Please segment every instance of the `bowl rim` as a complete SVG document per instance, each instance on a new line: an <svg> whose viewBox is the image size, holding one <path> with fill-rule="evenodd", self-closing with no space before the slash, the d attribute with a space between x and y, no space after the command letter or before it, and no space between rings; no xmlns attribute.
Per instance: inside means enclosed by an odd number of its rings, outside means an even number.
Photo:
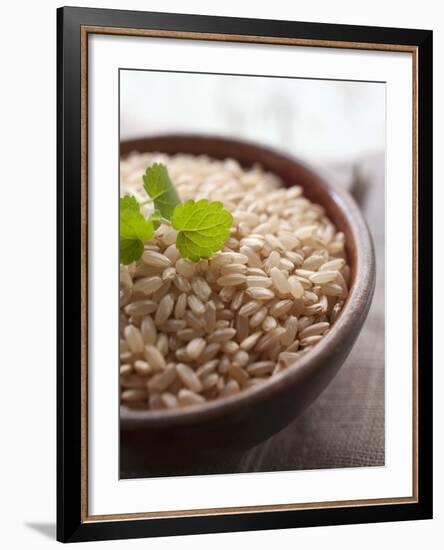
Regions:
<svg viewBox="0 0 444 550"><path fill-rule="evenodd" d="M256 387L235 395L208 401L201 405L182 409L148 411L144 410L132 410L119 404L119 421L120 430L131 430L139 428L168 428L200 423L236 412L252 404L277 395L285 387L298 384L311 375L329 357L331 344L345 340L354 327L356 314L369 308L373 294L375 283L375 258L373 242L366 222L356 202L345 188L330 185L316 170L293 155L250 141L203 134L162 134L122 141L119 146L127 148L134 144L134 151L138 151L136 146L150 141L182 139L192 141L207 139L234 147L247 145L261 152L300 167L317 181L318 185L323 188L342 214L354 241L356 264L352 285L340 315L329 332L310 350L299 359L296 365L290 365L282 372Z"/></svg>

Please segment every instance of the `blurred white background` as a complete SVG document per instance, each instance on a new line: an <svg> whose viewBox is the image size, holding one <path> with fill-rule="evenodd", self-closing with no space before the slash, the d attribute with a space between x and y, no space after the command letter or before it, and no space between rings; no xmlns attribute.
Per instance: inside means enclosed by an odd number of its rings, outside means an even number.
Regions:
<svg viewBox="0 0 444 550"><path fill-rule="evenodd" d="M195 74L122 70L120 74L121 140L173 132L213 134L246 139L275 147L314 163L355 162L368 153L381 152L385 147L385 84L373 83L262 77Z"/></svg>

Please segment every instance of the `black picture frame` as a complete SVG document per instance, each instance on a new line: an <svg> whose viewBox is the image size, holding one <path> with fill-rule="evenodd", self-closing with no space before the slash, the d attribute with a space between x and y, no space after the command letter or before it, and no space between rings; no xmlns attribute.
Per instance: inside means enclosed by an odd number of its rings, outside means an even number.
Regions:
<svg viewBox="0 0 444 550"><path fill-rule="evenodd" d="M58 303L57 342L58 346L57 391L57 540L67 542L285 528L423 519L432 518L432 199L432 31L271 20L246 19L208 16L65 7L57 10L57 180L57 251ZM417 335L419 363L417 385L418 488L417 501L408 503L258 512L243 514L235 513L182 517L168 517L145 519L88 521L82 511L82 483L86 483L81 468L82 412L82 392L80 374L82 347L81 318L81 123L81 30L82 26L151 29L167 31L222 34L392 45L405 45L417 48L417 118L418 238Z"/></svg>

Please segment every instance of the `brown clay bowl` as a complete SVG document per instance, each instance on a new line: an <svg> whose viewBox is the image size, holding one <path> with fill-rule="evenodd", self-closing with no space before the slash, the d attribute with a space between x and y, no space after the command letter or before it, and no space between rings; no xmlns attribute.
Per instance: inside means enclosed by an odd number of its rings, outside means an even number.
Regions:
<svg viewBox="0 0 444 550"><path fill-rule="evenodd" d="M200 407L171 411L133 411L121 406L121 444L126 445L142 445L150 455L185 453L191 449L195 452L236 450L249 448L279 432L301 413L328 385L348 356L366 318L373 295L375 280L375 260L372 240L367 226L357 205L345 190L331 187L312 170L296 159L255 144L223 138L189 135L168 135L124 142L120 146L120 153L123 158L132 151L149 152L204 154L220 159L233 157L245 168L259 162L264 169L280 176L286 186L297 184L303 187L305 195L312 201L323 206L336 227L345 234L348 260L351 270L351 282L349 296L340 316L329 333L295 365L263 385L236 396L210 402Z"/></svg>

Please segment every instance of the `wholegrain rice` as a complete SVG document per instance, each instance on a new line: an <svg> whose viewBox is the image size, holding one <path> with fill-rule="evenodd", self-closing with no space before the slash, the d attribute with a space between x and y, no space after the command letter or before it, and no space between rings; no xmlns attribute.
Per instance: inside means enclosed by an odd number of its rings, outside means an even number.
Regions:
<svg viewBox="0 0 444 550"><path fill-rule="evenodd" d="M119 357L121 364L125 364L126 363L131 364L131 362L133 359L133 355L131 351L124 351L119 354Z"/></svg>
<svg viewBox="0 0 444 550"><path fill-rule="evenodd" d="M205 329L204 320L202 316L198 316L193 312L191 310L187 310L184 315L184 318L188 325L189 326L194 329L198 331Z"/></svg>
<svg viewBox="0 0 444 550"><path fill-rule="evenodd" d="M165 255L155 251L149 250L145 250L142 256L142 261L147 265L154 267L161 267L163 268L171 266L171 262Z"/></svg>
<svg viewBox="0 0 444 550"><path fill-rule="evenodd" d="M165 407L167 409L174 409L178 407L178 402L177 398L174 394L167 392L165 392L160 395L160 399L162 403Z"/></svg>
<svg viewBox="0 0 444 550"><path fill-rule="evenodd" d="M167 334L162 332L158 334L156 341L155 346L160 353L165 357L167 356L169 349L169 339Z"/></svg>
<svg viewBox="0 0 444 550"><path fill-rule="evenodd" d="M201 277L197 277L192 279L191 284L193 290L197 296L201 301L206 302L210 297L212 293L212 290L208 283Z"/></svg>
<svg viewBox="0 0 444 550"><path fill-rule="evenodd" d="M197 337L199 338L195 338L189 342L186 348L187 353L191 360L196 360L205 348L206 346L206 342L203 338Z"/></svg>
<svg viewBox="0 0 444 550"><path fill-rule="evenodd" d="M243 246L240 248L240 252L247 257L247 263L249 267L256 268L260 268L262 265L262 261L260 256L254 249L249 246Z"/></svg>
<svg viewBox="0 0 444 550"><path fill-rule="evenodd" d="M208 375L214 372L217 368L219 361L218 359L214 359L209 361L197 368L196 373L199 377L203 379L204 378Z"/></svg>
<svg viewBox="0 0 444 550"><path fill-rule="evenodd" d="M222 301L223 302L227 302L231 301L237 291L237 290L234 285L230 285L222 288L219 293L219 297Z"/></svg>
<svg viewBox="0 0 444 550"><path fill-rule="evenodd" d="M287 366L295 362L299 356L298 355L297 353L286 351L288 352L283 352L279 354L279 361L283 362L286 366Z"/></svg>
<svg viewBox="0 0 444 550"><path fill-rule="evenodd" d="M144 400L147 398L147 394L146 390L140 389L127 389L121 392L121 400L125 402L131 402Z"/></svg>
<svg viewBox="0 0 444 550"><path fill-rule="evenodd" d="M281 300L279 301L269 308L270 315L275 318L278 318L283 316L287 314L293 306L293 301L289 299L284 299L286 300Z"/></svg>
<svg viewBox="0 0 444 550"><path fill-rule="evenodd" d="M268 374L272 372L276 364L272 361L260 361L249 364L246 369L250 376L262 376Z"/></svg>
<svg viewBox="0 0 444 550"><path fill-rule="evenodd" d="M176 333L180 330L184 330L186 326L186 322L184 320L176 319L168 319L165 323L160 326L159 329L166 333Z"/></svg>
<svg viewBox="0 0 444 550"><path fill-rule="evenodd" d="M313 283L318 284L323 284L328 283L334 281L337 277L338 273L335 271L324 270L313 274L309 276L309 280Z"/></svg>
<svg viewBox="0 0 444 550"><path fill-rule="evenodd" d="M157 307L157 303L152 300L137 300L125 306L124 309L125 313L130 316L134 315L137 316L144 316L152 313L156 311Z"/></svg>
<svg viewBox="0 0 444 550"><path fill-rule="evenodd" d="M204 393L205 391L215 387L218 384L219 380L219 375L216 373L212 373L203 378L202 385Z"/></svg>
<svg viewBox="0 0 444 550"><path fill-rule="evenodd" d="M177 374L175 365L169 365L161 372L155 375L148 381L147 386L150 391L154 391L161 392L165 391L175 379Z"/></svg>
<svg viewBox="0 0 444 550"><path fill-rule="evenodd" d="M298 318L292 315L287 318L285 322L286 333L282 335L281 339L281 343L285 346L289 346L293 343L297 333L298 329Z"/></svg>
<svg viewBox="0 0 444 550"><path fill-rule="evenodd" d="M288 279L282 271L276 267L271 267L270 274L273 284L277 291L284 295L290 293L291 289Z"/></svg>
<svg viewBox="0 0 444 550"><path fill-rule="evenodd" d="M184 277L191 278L195 274L196 270L196 265L192 262L189 260L183 258L179 258L176 262L175 267L178 274Z"/></svg>
<svg viewBox="0 0 444 550"><path fill-rule="evenodd" d="M301 281L298 277L294 276L292 276L288 278L288 283L290 288L290 292L293 296L293 297L297 299L302 297L304 294L304 289L303 285Z"/></svg>
<svg viewBox="0 0 444 550"><path fill-rule="evenodd" d="M331 260L324 263L319 267L319 271L326 271L324 270L330 271L330 270L334 271L338 271L344 268L345 266L345 260L342 258L336 258L338 259Z"/></svg>
<svg viewBox="0 0 444 550"><path fill-rule="evenodd" d="M238 342L240 342L245 339L248 335L249 333L249 321L247 317L239 315L236 320L236 338Z"/></svg>
<svg viewBox="0 0 444 550"><path fill-rule="evenodd" d="M216 307L213 302L209 301L205 306L204 319L207 329L210 332L214 330L216 325Z"/></svg>
<svg viewBox="0 0 444 550"><path fill-rule="evenodd" d="M246 370L243 369L239 366L235 364L231 364L228 368L228 374L232 379L236 380L241 387L248 381L249 377L249 375Z"/></svg>
<svg viewBox="0 0 444 550"><path fill-rule="evenodd" d="M267 316L269 310L265 307L263 307L257 311L251 318L249 324L252 328L255 328L259 326L264 320Z"/></svg>
<svg viewBox="0 0 444 550"><path fill-rule="evenodd" d="M190 390L186 389L182 389L178 392L178 396L177 398L180 406L183 407L199 405L205 402L205 398L202 396Z"/></svg>
<svg viewBox="0 0 444 550"><path fill-rule="evenodd" d="M275 317L270 315L267 315L261 325L261 328L266 332L268 332L272 330L277 327L278 323Z"/></svg>
<svg viewBox="0 0 444 550"><path fill-rule="evenodd" d="M146 345L144 351L144 355L146 360L149 364L154 370L163 370L166 366L165 358L156 346L150 345Z"/></svg>
<svg viewBox="0 0 444 550"><path fill-rule="evenodd" d="M184 385L189 389L198 394L202 390L202 383L199 378L196 374L194 370L186 364L182 363L178 363L175 368L178 376Z"/></svg>
<svg viewBox="0 0 444 550"><path fill-rule="evenodd" d="M247 351L253 348L256 344L259 339L262 335L262 331L260 331L250 335L241 342L240 346L242 349Z"/></svg>
<svg viewBox="0 0 444 550"><path fill-rule="evenodd" d="M294 265L289 259L285 258L281 258L278 265L279 269L288 273L292 272L295 266Z"/></svg>
<svg viewBox="0 0 444 550"><path fill-rule="evenodd" d="M229 355L231 355L237 352L240 346L237 342L233 340L229 340L229 341L223 343L222 347L221 348L223 352Z"/></svg>
<svg viewBox="0 0 444 550"><path fill-rule="evenodd" d="M217 343L218 342L214 342L212 343L207 345L199 357L199 360L203 362L209 361L218 354L221 347L221 344Z"/></svg>
<svg viewBox="0 0 444 550"><path fill-rule="evenodd" d="M146 376L150 375L153 371L153 370L149 364L145 361L141 360L136 360L134 363L134 369L136 373L142 376Z"/></svg>
<svg viewBox="0 0 444 550"><path fill-rule="evenodd" d="M312 335L314 336L309 336L300 340L300 345L303 347L307 346L312 345L319 342L322 338L322 336L320 335Z"/></svg>
<svg viewBox="0 0 444 550"><path fill-rule="evenodd" d="M234 364L241 367L245 367L248 363L250 358L248 352L244 350L239 350L234 354L233 359L233 364Z"/></svg>
<svg viewBox="0 0 444 550"><path fill-rule="evenodd" d="M301 187L284 188L279 178L257 167L243 170L235 160L216 161L204 156L177 155L173 157L156 153L133 154L121 161L121 194L130 193L142 201L147 199L142 184L142 176L148 166L155 162L165 163L182 200L203 198L222 201L235 218L230 234L221 251L207 259L194 262L181 256L176 246L177 231L162 222L152 239L146 242L141 260L127 266L120 265L120 371L121 402L134 409L164 410L203 404L208 400L228 397L258 386L294 365L327 334L340 315L348 294L350 270L346 260L344 235L337 231L322 209L303 196ZM150 213L148 204L143 214Z"/></svg>
<svg viewBox="0 0 444 550"><path fill-rule="evenodd" d="M176 270L175 267L167 267L162 273L162 280L165 281L172 281L174 278L176 274Z"/></svg>
<svg viewBox="0 0 444 550"><path fill-rule="evenodd" d="M187 304L187 294L185 293L181 293L177 298L174 310L174 315L175 319L182 319L186 310Z"/></svg>
<svg viewBox="0 0 444 550"><path fill-rule="evenodd" d="M134 293L140 292L148 295L152 294L161 287L163 283L162 279L158 276L152 276L150 277L146 277L139 279L134 283L133 288Z"/></svg>
<svg viewBox="0 0 444 550"><path fill-rule="evenodd" d="M236 311L241 307L243 302L245 291L243 290L239 290L234 296L231 303L231 310Z"/></svg>
<svg viewBox="0 0 444 550"><path fill-rule="evenodd" d="M239 311L239 315L243 317L247 317L256 314L261 308L261 302L255 300L251 300L241 307Z"/></svg>
<svg viewBox="0 0 444 550"><path fill-rule="evenodd" d="M244 274L238 273L231 273L233 274L224 275L222 276L217 279L217 283L222 287L236 286L241 285L245 282L247 278Z"/></svg>
<svg viewBox="0 0 444 550"><path fill-rule="evenodd" d="M122 388L137 389L141 388L146 389L146 384L147 380L145 378L133 373L120 377L120 383Z"/></svg>
<svg viewBox="0 0 444 550"><path fill-rule="evenodd" d="M177 273L173 280L173 284L177 287L177 289L181 292L187 293L191 291L191 286L189 281L184 277L178 274Z"/></svg>
<svg viewBox="0 0 444 550"><path fill-rule="evenodd" d="M203 315L205 311L205 307L201 300L196 296L192 294L190 295L189 295L187 299L188 305L193 312L197 315Z"/></svg>
<svg viewBox="0 0 444 550"><path fill-rule="evenodd" d="M225 385L222 389L220 393L221 397L226 396L226 397L238 394L240 391L240 387L238 382L234 379L230 379Z"/></svg>
<svg viewBox="0 0 444 550"><path fill-rule="evenodd" d="M131 364L121 364L120 367L119 372L121 376L124 376L129 374L132 372L132 368Z"/></svg>
<svg viewBox="0 0 444 550"><path fill-rule="evenodd" d="M211 343L216 343L225 342L229 340L235 335L236 331L234 328L221 328L217 330L216 330L208 337L207 341Z"/></svg>
<svg viewBox="0 0 444 550"><path fill-rule="evenodd" d="M246 277L246 283L248 287L259 287L268 288L273 285L272 284L272 280L265 276L251 275Z"/></svg>
<svg viewBox="0 0 444 550"><path fill-rule="evenodd" d="M319 322L308 326L301 331L299 333L299 337L302 339L311 336L319 335L323 333L329 328L330 324L329 322Z"/></svg>
<svg viewBox="0 0 444 550"><path fill-rule="evenodd" d="M256 300L269 300L275 297L273 291L267 288L259 287L248 287L246 291L246 293Z"/></svg>
<svg viewBox="0 0 444 550"><path fill-rule="evenodd" d="M248 268L247 265L234 263L234 264L225 265L221 267L220 271L221 275L238 274L243 274L247 273Z"/></svg>
<svg viewBox="0 0 444 550"><path fill-rule="evenodd" d="M177 271L177 262L180 258L180 254L175 244L172 244L166 248L164 252L164 255L170 260L172 264L176 264L175 267Z"/></svg>
<svg viewBox="0 0 444 550"><path fill-rule="evenodd" d="M124 334L128 345L130 350L134 353L138 353L143 352L144 346L144 341L141 334L140 330L136 327L132 325L127 325L124 330Z"/></svg>

